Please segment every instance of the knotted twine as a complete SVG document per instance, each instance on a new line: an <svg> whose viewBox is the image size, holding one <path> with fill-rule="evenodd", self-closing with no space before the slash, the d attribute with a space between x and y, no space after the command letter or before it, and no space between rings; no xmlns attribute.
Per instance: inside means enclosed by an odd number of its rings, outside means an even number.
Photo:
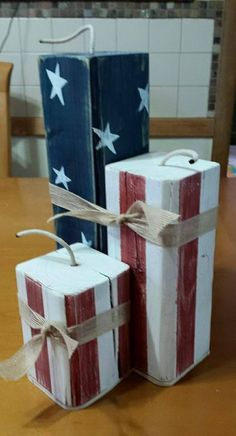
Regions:
<svg viewBox="0 0 236 436"><path fill-rule="evenodd" d="M54 215L49 221L57 219L64 216L70 216L108 226L124 224L143 238L160 246L173 246L178 247L187 243L208 232L216 227L217 212L217 208L213 208L205 212L183 221L179 221L181 215L154 206L150 206L141 201L137 201L132 204L124 214L115 214L102 207L92 203L73 193L49 183L49 190L52 203L70 211Z"/></svg>
<svg viewBox="0 0 236 436"><path fill-rule="evenodd" d="M56 322L49 322L40 315L31 309L26 303L19 299L19 308L21 317L26 323L30 327L39 331L10 358L0 362L0 377L9 380L17 380L24 376L36 362L44 346L47 337L60 341L60 344L65 346L68 354L68 358L70 359L77 347L94 339L103 334L120 326L129 321L129 303L127 302L96 316L95 316L80 324L67 328Z"/></svg>

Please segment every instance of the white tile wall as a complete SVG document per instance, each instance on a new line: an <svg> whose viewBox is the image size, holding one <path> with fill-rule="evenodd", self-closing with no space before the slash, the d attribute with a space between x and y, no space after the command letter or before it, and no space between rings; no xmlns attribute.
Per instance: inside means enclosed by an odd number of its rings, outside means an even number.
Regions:
<svg viewBox="0 0 236 436"><path fill-rule="evenodd" d="M190 149L194 150L198 152L200 158L210 160L212 152L212 138L182 138L184 139L176 138L170 139L150 139L150 151L154 151L167 152L182 148L186 149Z"/></svg>
<svg viewBox="0 0 236 436"><path fill-rule="evenodd" d="M15 18L12 23L10 32L8 38L7 38L2 51L5 52L19 52L20 50L19 29L19 19ZM0 39L1 43L2 41L5 36L9 26L10 18L1 18L0 21Z"/></svg>
<svg viewBox="0 0 236 436"><path fill-rule="evenodd" d="M214 21L209 19L182 19L182 33L181 52L189 52L191 53L196 52L205 53L203 52L211 53L213 44L213 35Z"/></svg>
<svg viewBox="0 0 236 436"><path fill-rule="evenodd" d="M84 20L79 18L69 18L65 19L61 18L52 18L51 23L52 21L52 35L54 39L66 37L72 34L78 30L84 25ZM55 53L64 51L65 52L77 52L84 51L84 32L76 38L68 42L61 44L54 44L52 49ZM44 49L44 51L47 47L45 44Z"/></svg>
<svg viewBox="0 0 236 436"><path fill-rule="evenodd" d="M93 25L95 34L95 50L100 51L106 50L111 51L117 51L117 19L99 19L93 18L95 19L85 19L83 24L89 24ZM89 44L89 34L87 31L85 34L85 50L88 50Z"/></svg>
<svg viewBox="0 0 236 436"><path fill-rule="evenodd" d="M150 53L150 86L177 86L179 77L179 55L176 53L170 54L168 53L154 54Z"/></svg>
<svg viewBox="0 0 236 436"><path fill-rule="evenodd" d="M40 87L38 86L27 86L25 89L26 106L26 110L27 116L32 117L39 117L43 116L42 106L41 99L41 94Z"/></svg>
<svg viewBox="0 0 236 436"><path fill-rule="evenodd" d="M0 61L3 61L13 63L14 66L12 71L11 80L11 84L15 86L16 85L20 85L22 86L24 82L23 81L22 67L21 56L20 52L16 53L4 53L0 54Z"/></svg>
<svg viewBox="0 0 236 436"><path fill-rule="evenodd" d="M74 40L63 45L39 44L39 38L56 38L66 36L74 32L83 24L93 24L96 36L95 43L96 50L146 51L150 53L150 100L151 116L166 117L184 117L207 116L208 94L213 44L213 34L214 20L208 19L109 19L30 18L15 18L10 33L0 57L0 61L6 61L14 63L11 85L11 111L14 116L42 116L41 99L39 85L38 64L38 57L41 53L87 51L89 43L89 35L85 33ZM9 21L7 18L0 18L0 45L5 35Z"/></svg>
<svg viewBox="0 0 236 436"><path fill-rule="evenodd" d="M147 52L149 48L148 45L148 35L149 23L148 19L117 19L117 49L125 51L141 51Z"/></svg>
<svg viewBox="0 0 236 436"><path fill-rule="evenodd" d="M52 45L50 44L45 45L40 43L39 40L42 38L52 38L52 26L51 19L47 18L19 18L20 35L21 49L24 52L29 52L44 53L45 51L48 53L52 52Z"/></svg>
<svg viewBox="0 0 236 436"><path fill-rule="evenodd" d="M150 19L149 44L149 51L152 53L161 53L176 52L176 53L180 52L181 36L181 19Z"/></svg>
<svg viewBox="0 0 236 436"><path fill-rule="evenodd" d="M208 95L208 87L180 87L179 90L178 106L177 113L178 117L207 117Z"/></svg>
<svg viewBox="0 0 236 436"><path fill-rule="evenodd" d="M180 65L179 86L207 86L209 85L211 66L211 53L192 53L194 54L180 53Z"/></svg>
<svg viewBox="0 0 236 436"><path fill-rule="evenodd" d="M39 87L39 79L38 64L39 54L37 53L22 53L22 63L24 82L25 86L38 85Z"/></svg>
<svg viewBox="0 0 236 436"><path fill-rule="evenodd" d="M151 87L150 92L150 112L152 117L176 117L177 115L178 88L173 86L171 87Z"/></svg>

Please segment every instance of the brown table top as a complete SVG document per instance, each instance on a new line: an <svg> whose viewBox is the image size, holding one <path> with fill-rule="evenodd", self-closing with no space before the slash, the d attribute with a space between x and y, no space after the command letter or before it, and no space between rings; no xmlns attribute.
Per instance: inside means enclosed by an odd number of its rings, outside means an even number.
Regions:
<svg viewBox="0 0 236 436"><path fill-rule="evenodd" d="M74 412L67 412L55 404L29 382L26 377L17 382L7 382L0 380L0 435L7 436L33 435L126 436L212 436L235 436L236 432L236 230L236 179L222 179L220 215L219 219L215 265L211 351L211 355L175 386L167 388L155 386L137 375L133 374L105 397L87 409ZM52 229L45 221L51 214L47 183L46 179L15 179L0 179L0 315L0 359L5 358L13 354L22 344L21 329L18 313L14 267L17 263L54 249L54 243L46 238L37 236L30 236L20 239L15 239L15 233L25 228L38 227L48 229Z"/></svg>

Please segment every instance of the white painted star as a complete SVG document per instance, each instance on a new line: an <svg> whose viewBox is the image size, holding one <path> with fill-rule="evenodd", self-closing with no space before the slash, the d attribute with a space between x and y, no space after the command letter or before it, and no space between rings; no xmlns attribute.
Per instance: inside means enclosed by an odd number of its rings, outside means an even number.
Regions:
<svg viewBox="0 0 236 436"><path fill-rule="evenodd" d="M92 242L91 240L87 240L83 232L81 232L81 236L82 242L83 244L89 247L91 247L92 243Z"/></svg>
<svg viewBox="0 0 236 436"><path fill-rule="evenodd" d="M62 92L62 88L68 83L68 81L60 76L60 68L59 63L57 63L55 68L55 72L49 71L51 70L46 69L47 74L52 85L51 96L50 94L50 99L53 99L57 95L60 101L63 106L65 105L63 96Z"/></svg>
<svg viewBox="0 0 236 436"><path fill-rule="evenodd" d="M71 182L71 179L66 176L65 173L63 165L60 170L53 168L53 170L56 174L57 176L55 180L55 184L63 184L66 189L69 190L67 182Z"/></svg>
<svg viewBox="0 0 236 436"><path fill-rule="evenodd" d="M93 128L93 131L97 134L100 139L99 143L97 144L96 149L97 150L101 149L103 147L108 147L108 148L112 153L117 154L113 144L120 136L116 134L111 133L109 124L108 122L104 131L98 130L100 129Z"/></svg>
<svg viewBox="0 0 236 436"><path fill-rule="evenodd" d="M147 84L145 89L141 88L138 88L138 90L141 100L138 111L140 112L145 108L149 114L149 93L148 84Z"/></svg>

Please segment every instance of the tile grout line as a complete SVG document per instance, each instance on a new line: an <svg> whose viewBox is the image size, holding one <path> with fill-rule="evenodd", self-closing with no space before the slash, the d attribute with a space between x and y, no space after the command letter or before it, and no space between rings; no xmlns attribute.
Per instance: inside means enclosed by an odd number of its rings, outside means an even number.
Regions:
<svg viewBox="0 0 236 436"><path fill-rule="evenodd" d="M22 42L20 18L18 17L16 17L17 21L17 25L19 41L20 49L19 56L20 54L20 63L22 78L22 83L24 102L24 108L25 112L24 116L28 116L27 106L25 84L25 77L23 65L23 59L24 59L22 47Z"/></svg>
<svg viewBox="0 0 236 436"><path fill-rule="evenodd" d="M180 87L180 76L181 60L182 46L183 28L183 19L181 19L180 24L180 30L179 55L178 73L178 79L177 92L177 96L176 113L176 118L179 118L179 105Z"/></svg>

